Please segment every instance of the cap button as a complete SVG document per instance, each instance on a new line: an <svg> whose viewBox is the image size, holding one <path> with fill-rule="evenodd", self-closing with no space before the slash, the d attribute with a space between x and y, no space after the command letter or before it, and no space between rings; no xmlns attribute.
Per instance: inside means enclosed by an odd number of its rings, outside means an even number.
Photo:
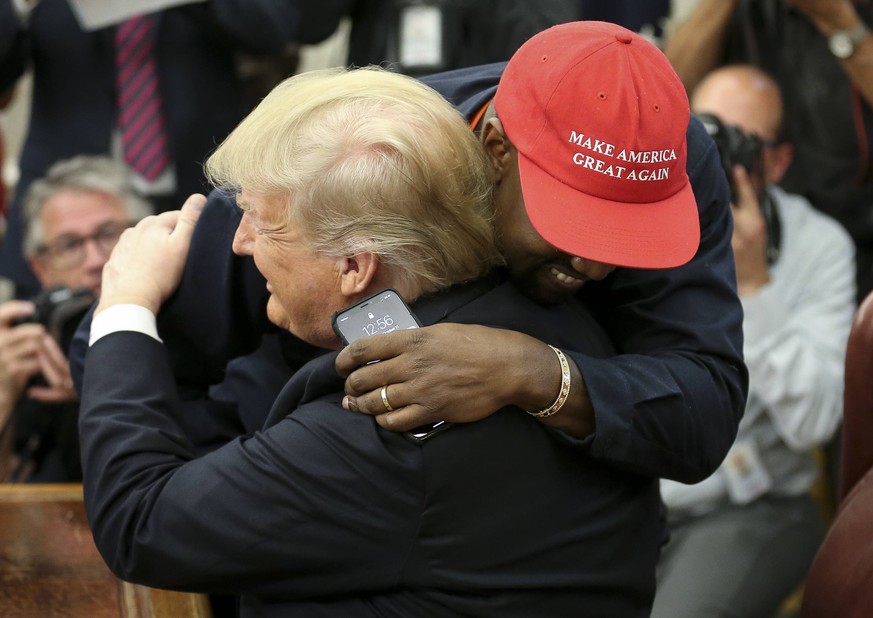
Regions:
<svg viewBox="0 0 873 618"><path fill-rule="evenodd" d="M630 33L625 32L615 33L615 39L621 43L628 44L632 43L632 37Z"/></svg>

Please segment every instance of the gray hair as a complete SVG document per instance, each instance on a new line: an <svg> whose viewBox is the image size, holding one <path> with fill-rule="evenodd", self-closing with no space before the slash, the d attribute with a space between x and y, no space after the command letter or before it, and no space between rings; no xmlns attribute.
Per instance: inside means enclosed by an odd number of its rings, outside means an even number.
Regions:
<svg viewBox="0 0 873 618"><path fill-rule="evenodd" d="M24 228L23 251L27 258L34 257L43 241L43 231L40 219L41 212L46 203L56 195L64 191L89 192L106 194L117 198L123 206L130 221L135 222L153 213L153 207L133 187L129 173L123 165L105 156L81 155L54 163L45 176L31 183L24 200L23 212Z"/></svg>

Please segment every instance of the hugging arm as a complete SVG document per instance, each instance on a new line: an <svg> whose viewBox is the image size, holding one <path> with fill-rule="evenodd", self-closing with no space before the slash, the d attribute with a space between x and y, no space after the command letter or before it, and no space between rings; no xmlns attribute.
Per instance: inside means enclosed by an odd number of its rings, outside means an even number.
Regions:
<svg viewBox="0 0 873 618"><path fill-rule="evenodd" d="M591 442L591 455L632 472L687 482L700 481L716 469L732 444L745 404L749 379L742 357L742 309L736 293L736 279L730 242L732 229L727 186L716 148L695 119L689 127L689 172L700 212L701 240L697 255L685 266L663 270L618 269L600 285L591 285L584 298L595 310L619 354L606 360L585 355L585 350L567 351L576 386L563 410L542 422L559 424L580 438ZM385 383L397 423L382 424L398 430L437 420L475 421L509 402L529 410L546 408L556 399L561 371L553 353L539 340L495 330L453 325L451 329L435 328L385 335L373 340L356 342L339 353L337 368L346 378L347 407L378 415L386 412L379 393ZM444 416L457 399L463 402L453 419ZM377 359L401 361L368 366L364 363ZM413 405L413 410L403 414L401 407ZM560 417L576 416L572 424Z"/></svg>

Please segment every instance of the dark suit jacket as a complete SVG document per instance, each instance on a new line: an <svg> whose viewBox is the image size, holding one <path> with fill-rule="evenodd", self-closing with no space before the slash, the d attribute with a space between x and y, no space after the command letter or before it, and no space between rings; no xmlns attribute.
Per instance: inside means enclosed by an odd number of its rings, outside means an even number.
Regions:
<svg viewBox="0 0 873 618"><path fill-rule="evenodd" d="M116 119L113 26L93 32L82 31L67 0L41 0L32 13L28 28L19 27L9 0L0 0L0 91L13 84L28 66L33 70L32 104L28 129L19 163L21 173L0 258L0 275L13 279L21 287L21 295L36 293L37 283L20 253L22 226L20 209L23 195L32 181L42 176L53 162L81 154L110 154L110 140ZM178 189L174 202L180 206L189 194L207 190L202 171L202 161L248 112L243 106L242 83L237 72L234 53L244 51L268 54L279 53L287 42L298 40L299 18L296 0L213 0L158 12L157 59L171 152L176 172Z"/></svg>
<svg viewBox="0 0 873 618"><path fill-rule="evenodd" d="M517 409L504 409L481 422L455 426L418 446L401 434L381 430L370 416L348 413L341 408L342 382L333 369L335 353L320 356L298 372L279 396L263 431L195 460L178 418L173 379L163 346L149 337L133 333L114 333L95 343L88 356L80 421L87 511L97 545L112 570L122 578L161 587L241 594L244 616L647 616L654 590L654 570L662 534L656 480L619 471L588 456L587 445L566 438ZM547 308L532 304L510 285L486 280L417 302L413 308L424 325L439 320L471 322L523 330L557 345L582 345L593 354L609 354L609 344L589 314L577 304Z"/></svg>

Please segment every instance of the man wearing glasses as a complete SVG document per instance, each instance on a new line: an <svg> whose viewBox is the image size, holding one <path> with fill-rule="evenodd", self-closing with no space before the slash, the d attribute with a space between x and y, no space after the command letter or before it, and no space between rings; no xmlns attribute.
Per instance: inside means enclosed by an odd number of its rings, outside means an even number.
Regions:
<svg viewBox="0 0 873 618"><path fill-rule="evenodd" d="M25 230L24 253L44 292L35 302L13 300L0 305L0 477L10 481L71 482L81 480L77 428L78 401L72 386L66 352L60 341L63 321L73 321L72 309L87 305L100 293L103 266L124 230L151 212L150 206L134 192L125 170L108 158L81 156L55 164L45 176L30 187L25 204Z"/></svg>

